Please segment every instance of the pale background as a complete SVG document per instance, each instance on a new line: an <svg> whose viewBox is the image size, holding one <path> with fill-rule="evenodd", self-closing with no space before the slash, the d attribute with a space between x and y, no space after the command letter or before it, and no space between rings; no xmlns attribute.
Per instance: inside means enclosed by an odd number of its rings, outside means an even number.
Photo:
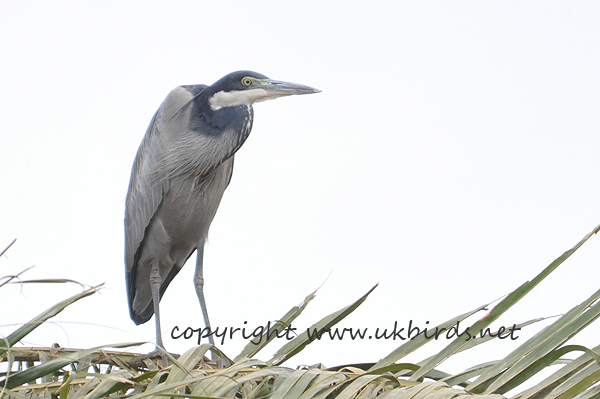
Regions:
<svg viewBox="0 0 600 399"><path fill-rule="evenodd" d="M253 134L236 156L234 175L211 229L205 264L207 302L214 327L257 326L278 318L324 282L316 298L294 325L301 329L356 300L377 282L380 287L340 326L362 328L392 327L394 321L436 324L506 294L533 276L600 223L598 163L600 152L600 4L594 1L399 2L393 1L300 2L262 1L201 1L28 2L3 2L0 8L0 247L19 239L0 262L0 277L36 265L23 278L68 278L92 285L106 282L103 291L72 306L26 340L23 344L77 347L154 339L154 321L136 327L129 318L125 297L123 254L123 208L133 158L151 117L167 93L178 84L211 83L232 70L251 69L273 78L317 86L323 93L257 104ZM598 289L599 238L595 237L494 326L509 325L540 316L563 313ZM81 290L76 285L40 286L2 287L0 333L5 335L52 304ZM192 283L193 265L189 263L170 286L161 303L166 347L181 354L193 343L168 338L172 326L204 326ZM399 341L346 340L313 344L287 365L322 363L326 365L377 361L399 345ZM504 341L441 366L449 372L505 355L540 326L513 343ZM600 325L594 324L574 342L596 346ZM234 357L246 342L238 338L222 348ZM284 341L278 341L257 356L267 360ZM407 361L419 361L439 348L423 350Z"/></svg>

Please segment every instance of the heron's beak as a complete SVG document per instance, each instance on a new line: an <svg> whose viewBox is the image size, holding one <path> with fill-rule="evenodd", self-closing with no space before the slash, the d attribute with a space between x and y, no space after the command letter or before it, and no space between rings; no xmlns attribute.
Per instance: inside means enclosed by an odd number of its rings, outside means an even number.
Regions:
<svg viewBox="0 0 600 399"><path fill-rule="evenodd" d="M315 88L300 84L270 79L261 79L259 85L256 86L257 89L265 91L264 97L258 101L263 101L280 97L286 96L318 93L321 91Z"/></svg>
<svg viewBox="0 0 600 399"><path fill-rule="evenodd" d="M268 79L261 79L253 78L253 85L244 90L222 91L213 94L209 100L210 107L214 110L244 104L248 105L285 96L318 93L320 90L307 86L299 84Z"/></svg>

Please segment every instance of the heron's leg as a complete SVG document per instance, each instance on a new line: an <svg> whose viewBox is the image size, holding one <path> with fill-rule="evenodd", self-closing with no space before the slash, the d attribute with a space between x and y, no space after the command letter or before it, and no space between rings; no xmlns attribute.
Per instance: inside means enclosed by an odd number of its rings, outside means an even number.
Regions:
<svg viewBox="0 0 600 399"><path fill-rule="evenodd" d="M197 295L199 300L203 315L206 327L210 334L208 338L210 343L214 345L214 339L213 339L211 326L209 320L205 299L203 291L204 282L203 273L203 255L204 243L201 243L197 249L197 261L194 280Z"/></svg>
<svg viewBox="0 0 600 399"><path fill-rule="evenodd" d="M150 358L161 357L162 365L164 367L168 366L168 359L165 353L164 345L162 339L162 332L160 324L160 318L159 305L160 297L159 292L162 280L160 275L158 263L152 264L150 275L150 283L153 303L156 331L156 346L155 350L147 354L138 356L132 359L130 363L135 364L144 359Z"/></svg>
<svg viewBox="0 0 600 399"><path fill-rule="evenodd" d="M156 346L164 349L164 345L162 339L162 332L160 324L160 316L159 307L160 297L159 292L162 280L160 275L158 263L153 263L152 266L150 276L150 281L153 303L155 320L156 334Z"/></svg>

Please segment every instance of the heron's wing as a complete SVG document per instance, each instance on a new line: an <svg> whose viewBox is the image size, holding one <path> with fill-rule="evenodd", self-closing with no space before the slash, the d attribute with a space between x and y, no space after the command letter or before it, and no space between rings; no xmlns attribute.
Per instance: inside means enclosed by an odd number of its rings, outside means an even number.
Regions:
<svg viewBox="0 0 600 399"><path fill-rule="evenodd" d="M234 156L231 156L231 162L229 166L227 181L226 186L227 188L228 186L231 181L233 170L234 160Z"/></svg>
<svg viewBox="0 0 600 399"><path fill-rule="evenodd" d="M133 167L126 201L125 222L125 260L127 272L131 272L136 260L136 254L144 238L145 231L165 195L169 189L169 178L170 172L163 161L172 142L177 139L178 135L184 134L187 128L190 101L207 86L201 85L175 88L165 99L153 117L138 150Z"/></svg>
<svg viewBox="0 0 600 399"><path fill-rule="evenodd" d="M159 109L153 117L138 150L133 167L126 201L125 224L125 232L126 250L125 256L126 270L130 272L134 264L135 254L143 238L145 230L168 188L168 180L157 175L155 170L160 161L163 150L158 125L161 116Z"/></svg>

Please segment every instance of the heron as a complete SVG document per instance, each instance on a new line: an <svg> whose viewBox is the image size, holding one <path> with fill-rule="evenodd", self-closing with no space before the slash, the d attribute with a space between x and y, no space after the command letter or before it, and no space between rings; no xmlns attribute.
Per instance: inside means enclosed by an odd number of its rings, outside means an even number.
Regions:
<svg viewBox="0 0 600 399"><path fill-rule="evenodd" d="M211 332L210 324L204 293L203 260L204 248L210 225L232 176L234 156L248 138L252 128L254 103L286 96L316 93L320 90L304 85L270 79L262 74L246 70L230 73L211 85L185 85L177 87L169 93L154 115L141 142L134 161L126 200L125 219L125 262L128 302L131 319L138 325L146 322L155 316L156 350L144 357L164 356L164 346L161 334L159 302L170 283L196 250L196 264L194 283L206 327ZM214 345L213 337L209 334L209 342Z"/></svg>

